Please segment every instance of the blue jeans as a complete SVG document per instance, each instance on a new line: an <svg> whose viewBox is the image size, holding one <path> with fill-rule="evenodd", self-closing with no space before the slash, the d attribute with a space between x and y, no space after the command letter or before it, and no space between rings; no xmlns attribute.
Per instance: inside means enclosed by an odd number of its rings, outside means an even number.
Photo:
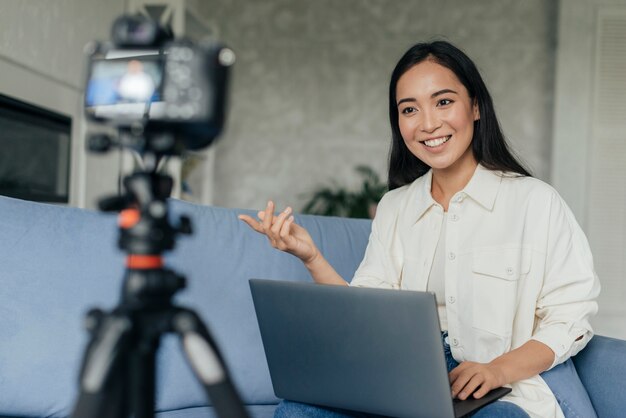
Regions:
<svg viewBox="0 0 626 418"><path fill-rule="evenodd" d="M381 416L337 409L321 407L300 403L288 401L282 401L278 406L275 412L274 418L375 418ZM469 416L473 418L529 418L529 415L516 405L510 402L502 401L497 401L483 407ZM452 356L450 347L447 341L447 332L443 332L442 337L448 372L459 365Z"/></svg>
<svg viewBox="0 0 626 418"><path fill-rule="evenodd" d="M564 414L565 418L598 418L588 394L579 377L572 359L568 359L567 361L546 372L542 373L541 376L548 385L555 396Z"/></svg>

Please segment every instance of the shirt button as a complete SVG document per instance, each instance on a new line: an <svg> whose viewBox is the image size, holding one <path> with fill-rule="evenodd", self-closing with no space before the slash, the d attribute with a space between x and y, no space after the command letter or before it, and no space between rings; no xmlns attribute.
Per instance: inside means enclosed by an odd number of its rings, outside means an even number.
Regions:
<svg viewBox="0 0 626 418"><path fill-rule="evenodd" d="M452 341L452 345L456 347L459 345L459 340L455 338L453 338Z"/></svg>
<svg viewBox="0 0 626 418"><path fill-rule="evenodd" d="M451 260L455 260L456 256L456 254L452 252L450 252L449 255L449 259Z"/></svg>
<svg viewBox="0 0 626 418"><path fill-rule="evenodd" d="M514 271L515 270L511 267L509 267L506 269L506 273L509 275L513 275Z"/></svg>
<svg viewBox="0 0 626 418"><path fill-rule="evenodd" d="M454 304L456 300L457 299L453 296L449 296L448 298L448 302L452 304Z"/></svg>
<svg viewBox="0 0 626 418"><path fill-rule="evenodd" d="M454 223L455 222L459 220L459 216L455 214L452 214L451 219Z"/></svg>

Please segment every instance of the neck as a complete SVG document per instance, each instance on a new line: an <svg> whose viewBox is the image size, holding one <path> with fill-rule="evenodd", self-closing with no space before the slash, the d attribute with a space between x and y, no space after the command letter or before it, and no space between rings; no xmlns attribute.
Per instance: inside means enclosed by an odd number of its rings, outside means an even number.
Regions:
<svg viewBox="0 0 626 418"><path fill-rule="evenodd" d="M448 210L450 199L467 185L471 179L477 167L477 163L473 157L464 161L459 161L453 166L443 169L432 169L432 175L431 194L434 200L444 207L444 211Z"/></svg>

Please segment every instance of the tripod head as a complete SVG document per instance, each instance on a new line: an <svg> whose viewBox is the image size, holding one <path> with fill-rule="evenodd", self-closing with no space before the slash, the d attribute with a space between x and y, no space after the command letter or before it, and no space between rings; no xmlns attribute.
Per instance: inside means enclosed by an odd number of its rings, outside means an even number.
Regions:
<svg viewBox="0 0 626 418"><path fill-rule="evenodd" d="M119 247L130 255L161 255L163 252L174 249L176 236L180 234L192 234L190 218L181 215L178 220L178 225L174 226L169 223L167 199L170 195L173 185L173 179L168 175L159 173L155 170L150 171L137 171L123 179L123 183L125 190L121 196L113 196L101 200L99 206L102 211L120 211L119 224L120 228Z"/></svg>
<svg viewBox="0 0 626 418"><path fill-rule="evenodd" d="M171 177L154 171L138 171L124 178L125 194L103 199L100 203L100 208L105 211L119 211L119 222L120 232L117 246L127 253L126 261L127 273L122 292L122 298L128 305L139 309L152 306L164 306L169 305L174 294L186 286L185 278L170 270L164 268L163 252L174 249L177 235L182 234L188 235L192 233L191 222L187 216L180 216L176 225L170 224L167 201L172 189L173 181Z"/></svg>

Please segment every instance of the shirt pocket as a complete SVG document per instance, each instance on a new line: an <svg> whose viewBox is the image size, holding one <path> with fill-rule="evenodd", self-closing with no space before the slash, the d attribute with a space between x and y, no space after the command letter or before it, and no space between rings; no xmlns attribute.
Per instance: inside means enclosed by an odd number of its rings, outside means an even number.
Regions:
<svg viewBox="0 0 626 418"><path fill-rule="evenodd" d="M510 248L505 249L477 250L472 257L473 301L473 327L504 337L509 337L512 332L518 300L518 292L520 280L526 276L530 269L530 252L517 248Z"/></svg>

